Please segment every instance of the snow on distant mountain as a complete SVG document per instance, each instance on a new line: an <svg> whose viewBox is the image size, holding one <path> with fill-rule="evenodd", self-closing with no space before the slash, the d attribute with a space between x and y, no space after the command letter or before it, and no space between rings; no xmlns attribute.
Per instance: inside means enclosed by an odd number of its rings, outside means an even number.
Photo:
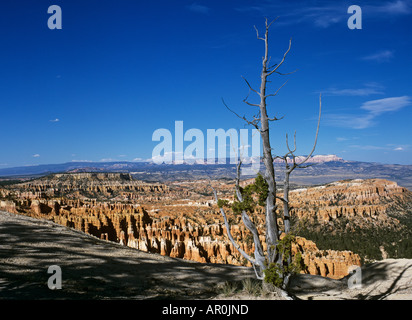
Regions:
<svg viewBox="0 0 412 320"><path fill-rule="evenodd" d="M335 162L343 162L344 160L336 155L316 155L309 158L306 163L316 163ZM304 156L297 156L294 160L298 163L303 161L306 157ZM275 159L274 163L283 163L283 160L281 159ZM291 161L291 159L289 158L287 159Z"/></svg>
<svg viewBox="0 0 412 320"><path fill-rule="evenodd" d="M165 164L187 164L191 165L196 164L210 165L217 164L237 164L237 158L209 159L197 159L192 158L188 159L184 159L179 162L172 161ZM346 161L342 158L332 154L330 155L319 155L311 156L305 163L315 163L338 162L342 162ZM255 163L259 162L263 163L262 159L258 157L242 157L242 163L245 164ZM307 156L295 156L296 163L302 162ZM278 158L274 160L274 163L283 163L283 160ZM147 162L154 163L150 158ZM291 158L288 158L288 162L292 160Z"/></svg>
<svg viewBox="0 0 412 320"><path fill-rule="evenodd" d="M132 173L135 179L147 181L164 181L226 178L234 178L236 174L236 162L228 158L222 163L216 159L215 164L184 163L180 164L156 164L150 161L130 162L72 162L60 164L50 164L0 169L0 181L10 179L10 177L25 179L32 175L43 175L62 172L119 172ZM364 179L377 178L395 181L401 186L412 189L412 165L385 164L345 160L335 155L315 155L305 162L313 165L304 169L295 170L292 179L295 184L302 185L322 184L345 179ZM277 158L275 162L277 178L282 182L284 171L284 163ZM244 168L260 159L249 159L243 160ZM297 157L297 164L307 157ZM264 164L260 160L260 170L264 171ZM244 178L248 178L246 172Z"/></svg>

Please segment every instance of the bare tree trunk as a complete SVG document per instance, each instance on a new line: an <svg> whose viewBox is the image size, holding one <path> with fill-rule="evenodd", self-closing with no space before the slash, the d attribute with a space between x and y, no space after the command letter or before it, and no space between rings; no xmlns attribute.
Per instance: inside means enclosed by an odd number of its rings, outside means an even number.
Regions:
<svg viewBox="0 0 412 320"><path fill-rule="evenodd" d="M251 103L247 101L248 97L243 100L246 104L258 108L259 112L251 121L244 116L242 117L232 110L223 102L227 108L237 116L253 126L259 130L262 139L263 151L263 161L265 168L264 178L267 184L268 190L265 205L265 220L267 252L265 257L260 241L258 230L244 209L241 213L243 222L253 236L255 247L254 258L245 253L234 240L230 232L230 228L223 208L220 208L228 233L229 239L244 257L251 262L259 279L264 279L263 272L268 268L270 268L272 263L277 263L279 270L283 270L284 264L288 265L292 262L290 253L286 262L281 253L276 251L280 238L280 231L278 223L277 206L277 199L283 201L283 215L281 218L284 223L284 231L287 236L291 230L290 219L289 193L290 189L289 180L291 172L297 167L303 167L302 164L307 161L312 154L315 148L318 135L320 118L320 111L314 146L311 152L304 161L298 164L295 162L296 140L296 134L295 132L294 150L290 150L286 134L286 142L289 152L283 157L276 157L284 160L286 165L283 198L276 195L277 189L275 171L269 134L270 130L269 126L270 122L279 120L282 118L269 117L267 111L267 105L266 101L268 97L276 96L280 89L285 85L287 81L282 85L273 94L266 94L266 90L269 77L274 73L282 75L286 75L291 73L281 73L277 70L284 63L285 59L291 48L291 39L289 42L289 46L280 62L271 66L269 65L270 61L268 43L269 27L276 19L270 23L265 19L265 32L264 37L260 37L258 31L255 26L257 38L264 41L265 47L264 55L262 59L262 68L260 78L260 87L259 91L255 90L246 79L244 79L250 90L257 94L260 99L259 104ZM236 188L237 197L240 202L243 202L242 194L239 187L239 182L241 161L239 161L237 169ZM290 275L287 273L279 275L283 281L282 289L286 290ZM288 155L292 156L293 164L289 166L288 161ZM218 201L217 195L214 189L216 201ZM284 290L283 295L288 296ZM260 269L258 273L256 266Z"/></svg>
<svg viewBox="0 0 412 320"><path fill-rule="evenodd" d="M289 209L290 211L289 202L289 195L290 187L289 183L290 173L288 170L285 173L283 199L283 211L284 231L287 235L290 231L290 214Z"/></svg>
<svg viewBox="0 0 412 320"><path fill-rule="evenodd" d="M276 246L279 239L279 229L277 221L276 204L276 184L272 153L272 149L269 136L269 119L267 114L266 95L266 89L268 73L268 37L270 24L268 25L266 19L265 23L266 27L265 34L265 38L259 38L265 41L265 54L262 61L261 82L259 96L260 94L260 120L261 124L260 133L262 138L263 152L263 159L266 171L264 177L268 185L268 196L266 202L266 239L268 254L268 264L273 263L276 257Z"/></svg>
<svg viewBox="0 0 412 320"><path fill-rule="evenodd" d="M284 231L287 235L290 231L290 207L289 202L290 180L290 175L294 169L299 168L305 168L311 165L302 166L306 162L307 162L312 155L316 147L319 130L321 115L321 94L319 100L319 115L316 132L315 139L313 147L311 151L304 160L299 163L296 162L296 158L295 154L296 148L296 131L294 137L294 147L291 151L288 140L288 136L286 134L286 144L289 152L282 157L276 157L282 159L285 163L284 193L283 198L279 199L283 201L283 211ZM288 158L290 155L292 158L292 163L291 166L288 162Z"/></svg>
<svg viewBox="0 0 412 320"><path fill-rule="evenodd" d="M242 220L247 229L251 232L253 237L255 248L254 254L254 258L253 258L240 248L239 244L237 244L232 235L230 230L230 226L225 212L223 208L219 208L224 220L225 225L229 239L242 256L249 261L252 265L254 269L257 278L263 281L264 277L263 271L266 269L266 260L262 246L261 241L260 243L259 233L255 225L251 220L249 216L244 209L241 213ZM239 185L241 161L239 160L237 167L236 184L236 194L239 201L243 203L243 197L240 191ZM212 188L214 194L216 202L218 202L218 197L216 191Z"/></svg>

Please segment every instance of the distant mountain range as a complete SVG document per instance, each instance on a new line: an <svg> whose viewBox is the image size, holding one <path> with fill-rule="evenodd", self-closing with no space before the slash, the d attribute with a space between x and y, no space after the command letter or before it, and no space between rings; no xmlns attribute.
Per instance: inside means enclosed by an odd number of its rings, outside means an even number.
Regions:
<svg viewBox="0 0 412 320"><path fill-rule="evenodd" d="M346 161L344 159L339 157L336 155L316 155L311 157L305 162L308 163L316 163L335 162L342 162ZM307 157L305 156L297 156L295 159L296 162L299 163L303 161ZM275 159L274 162L277 163L282 163L285 162L281 159ZM290 160L290 158L287 159Z"/></svg>
<svg viewBox="0 0 412 320"><path fill-rule="evenodd" d="M71 162L59 164L48 164L0 169L0 177L12 179L39 176L61 172L120 172L131 173L135 179L154 182L159 181L163 182L177 180L199 179L234 178L236 171L236 165L227 160L225 164L155 164L149 161L143 162L136 162L119 161L115 162ZM291 180L296 185L311 185L322 184L340 180L363 178L376 178L385 179L397 182L399 185L412 190L412 165L387 164L353 161L348 161L334 155L317 155L310 158L306 163L312 165L303 169L297 169L292 173ZM278 159L274 163L280 184L283 177L284 163ZM304 158L297 158L298 163ZM263 171L263 163L260 167Z"/></svg>

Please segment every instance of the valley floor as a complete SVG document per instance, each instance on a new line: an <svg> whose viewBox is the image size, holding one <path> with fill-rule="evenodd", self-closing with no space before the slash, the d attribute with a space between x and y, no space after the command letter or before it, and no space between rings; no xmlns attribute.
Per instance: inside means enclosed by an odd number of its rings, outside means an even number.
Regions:
<svg viewBox="0 0 412 320"><path fill-rule="evenodd" d="M239 282L244 279L253 277L252 268L214 264L204 264L143 252L111 242L98 239L85 233L56 224L49 221L36 219L0 211L0 299L23 299L27 300L50 299L194 299L282 299L272 294L259 297L240 292L235 293L231 296L223 295L221 288L227 282ZM294 295L299 299L311 300L322 299L338 300L343 299L412 299L412 260L402 259L389 259L362 267L362 289L349 289L347 284L348 278L336 280L310 275L299 275L292 280L291 287ZM62 290L52 290L48 288L48 278L54 275L47 272L50 265L60 266L62 274Z"/></svg>

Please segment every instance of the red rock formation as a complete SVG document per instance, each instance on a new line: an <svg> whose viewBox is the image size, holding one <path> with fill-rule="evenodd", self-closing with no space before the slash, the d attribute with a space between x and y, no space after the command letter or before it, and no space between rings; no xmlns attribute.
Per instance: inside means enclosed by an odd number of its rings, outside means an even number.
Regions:
<svg viewBox="0 0 412 320"><path fill-rule="evenodd" d="M126 179L120 183L113 181L97 184L96 178L92 184L82 181L86 178L83 174L72 178L76 181L61 186L55 181L32 182L20 185L13 190L2 191L1 195L9 198L14 196L15 200L1 200L0 209L12 212L23 212L34 217L50 219L59 224L81 230L102 239L113 241L144 251L202 262L249 265L228 240L227 233L217 207L211 207L210 199L182 200L182 196L191 194L181 189L182 183L172 192L167 186L146 185L139 182L133 183ZM336 182L323 187L306 188L292 191L290 195L291 204L294 208L292 213L300 218L315 219L323 223L342 217L364 221L373 221L381 223L396 223L385 213L393 197L401 197L410 192L394 183L384 180L355 180ZM300 252L306 265L304 272L337 278L347 275L349 266L360 265L360 257L348 251L319 250L313 242L298 237L294 250ZM119 191L120 197L130 194L126 203L121 199L101 201L84 197L76 198L58 197L50 198L53 193L61 192L61 188L70 192L90 191L112 195L113 190ZM250 233L241 222L240 218L232 215L231 234L245 252L253 255L254 247ZM258 209L253 216L260 229L264 231L264 221L262 211ZM131 199L144 199L148 199L144 208ZM192 182L188 183L189 188L204 190ZM265 237L261 235L262 246L266 250ZM161 202L152 203L154 198L161 199Z"/></svg>
<svg viewBox="0 0 412 320"><path fill-rule="evenodd" d="M360 256L349 251L319 250L314 242L301 237L296 237L296 244L292 247L293 252L301 252L304 263L306 267L302 272L305 273L338 279L348 275L350 266L361 266L361 261Z"/></svg>
<svg viewBox="0 0 412 320"><path fill-rule="evenodd" d="M0 210L2 210L13 213L17 213L16 204L14 201L1 200L0 203Z"/></svg>
<svg viewBox="0 0 412 320"><path fill-rule="evenodd" d="M358 180L343 181L335 182L325 186L306 188L294 190L290 192L290 203L293 208L292 213L300 218L315 219L322 222L326 222L341 217L358 217L390 222L386 215L386 211L392 200L396 197L404 197L409 191L405 188L399 186L394 182L376 179L365 180L357 179Z"/></svg>

